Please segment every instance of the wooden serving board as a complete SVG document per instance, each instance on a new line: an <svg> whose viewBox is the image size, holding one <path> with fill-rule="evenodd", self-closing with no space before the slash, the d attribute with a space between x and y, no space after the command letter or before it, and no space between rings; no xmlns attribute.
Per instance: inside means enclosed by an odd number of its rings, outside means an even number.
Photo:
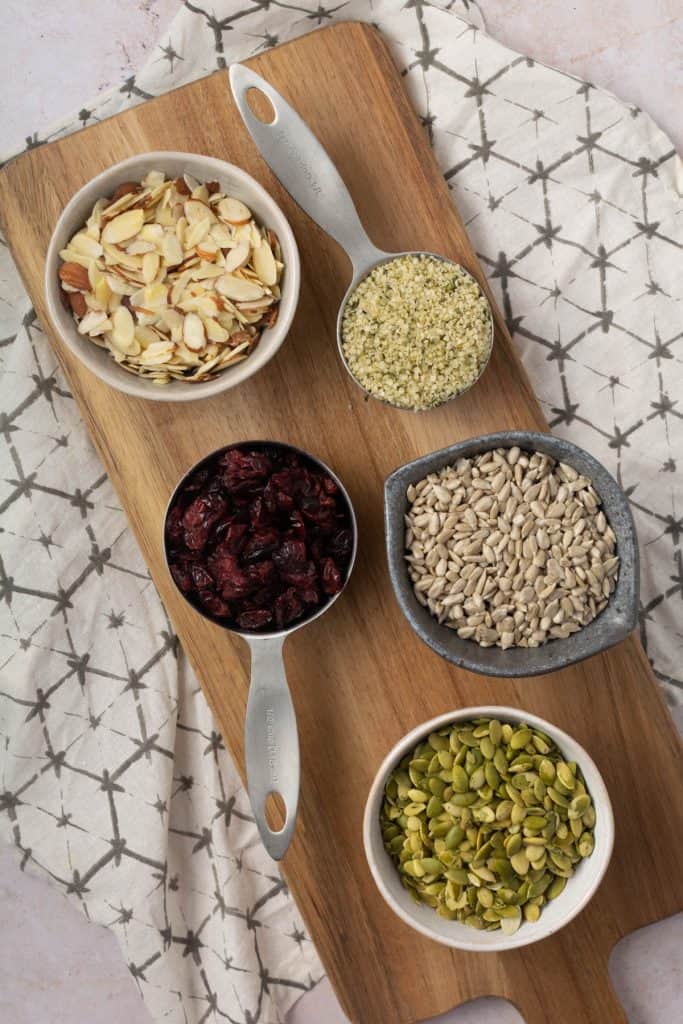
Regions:
<svg viewBox="0 0 683 1024"><path fill-rule="evenodd" d="M351 272L345 254L297 208L261 161L233 105L226 73L221 72L18 158L0 173L0 204L5 231L27 288L48 331L42 282L44 254L58 214L73 192L98 172L132 153L165 148L208 154L239 164L271 191L293 225L303 260L300 306L289 339L266 368L242 386L212 400L183 405L138 401L109 389L83 368L53 334L52 343L231 753L243 766L243 727L249 670L247 646L196 614L177 593L166 571L160 541L164 506L181 473L210 450L236 440L268 438L291 442L318 454L342 476L356 506L360 530L359 560L347 591L330 612L287 641L286 661L299 723L302 758L302 791L297 834L282 869L347 1014L355 1024L397 1024L419 1020L480 995L495 994L512 1000L529 1024L605 1024L625 1020L606 973L610 949L623 934L677 911L683 894L683 788L679 745L643 651L635 636L609 652L548 677L513 681L481 678L452 667L423 645L404 620L393 597L385 561L382 516L383 478L400 463L468 436L508 428L546 428L542 416L498 312L494 356L481 382L466 397L437 411L415 416L366 400L341 366L335 344L335 316ZM533 947L499 955L452 952L413 933L385 906L370 877L363 854L361 820L368 787L388 747L418 723L451 708L488 703L515 704L547 718L574 735L597 761L613 798L617 828L614 855L606 879L590 906L563 931ZM369 26L347 23L314 33L255 58L249 64L270 81L311 125L346 180L372 240L386 250L430 249L459 260L484 283L484 277L382 38Z"/></svg>

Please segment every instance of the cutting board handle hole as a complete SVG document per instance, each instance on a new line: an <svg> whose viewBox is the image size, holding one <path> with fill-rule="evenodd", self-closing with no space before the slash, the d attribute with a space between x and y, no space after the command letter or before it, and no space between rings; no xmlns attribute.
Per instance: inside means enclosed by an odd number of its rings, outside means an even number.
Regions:
<svg viewBox="0 0 683 1024"><path fill-rule="evenodd" d="M246 101L251 111L258 120L265 124L272 124L276 118L275 110L269 98L260 90L254 87L250 87L246 93Z"/></svg>
<svg viewBox="0 0 683 1024"><path fill-rule="evenodd" d="M284 800L280 793L272 791L267 795L265 803L265 815L268 826L274 832L280 832L284 827L287 815Z"/></svg>

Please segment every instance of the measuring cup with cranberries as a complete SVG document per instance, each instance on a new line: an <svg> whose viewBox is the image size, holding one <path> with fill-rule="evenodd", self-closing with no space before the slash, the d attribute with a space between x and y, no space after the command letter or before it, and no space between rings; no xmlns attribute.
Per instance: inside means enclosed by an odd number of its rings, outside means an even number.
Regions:
<svg viewBox="0 0 683 1024"><path fill-rule="evenodd" d="M214 622L245 637L251 648L251 679L245 727L245 751L248 788L257 825L268 852L278 861L284 855L293 834L299 790L299 754L296 721L282 658L282 646L286 635L323 613L344 589L355 559L357 531L352 503L343 485L327 466L306 452L282 443L253 441L229 446L209 455L189 471L173 492L164 521L164 547L169 570L178 589L195 609ZM287 812L283 828L274 832L266 818L266 801L270 794L280 794Z"/></svg>

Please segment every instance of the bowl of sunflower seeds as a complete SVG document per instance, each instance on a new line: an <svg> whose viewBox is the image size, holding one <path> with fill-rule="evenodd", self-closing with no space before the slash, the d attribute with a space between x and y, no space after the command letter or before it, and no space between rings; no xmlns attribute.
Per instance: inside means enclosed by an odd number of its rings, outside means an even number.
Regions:
<svg viewBox="0 0 683 1024"><path fill-rule="evenodd" d="M553 672L593 655L625 639L637 625L639 600L637 539L628 499L617 482L597 459L565 439L533 431L508 431L469 439L417 459L395 470L385 482L385 529L390 577L399 605L415 632L438 654L461 667L490 676L525 677Z"/></svg>
<svg viewBox="0 0 683 1024"><path fill-rule="evenodd" d="M107 384L137 397L169 401L185 401L212 396L239 384L263 367L279 348L288 332L299 299L300 263L295 239L285 216L269 194L242 169L211 157L175 152L153 152L119 162L83 186L66 205L53 232L46 259L45 288L49 315L58 333L74 355Z"/></svg>
<svg viewBox="0 0 683 1024"><path fill-rule="evenodd" d="M614 841L614 819L608 792L595 762L575 739L542 718L510 707L483 706L446 713L413 729L390 750L377 772L366 803L363 831L365 852L371 874L385 902L408 926L444 945L471 951L493 952L524 946L548 937L572 920L594 896L609 865Z"/></svg>

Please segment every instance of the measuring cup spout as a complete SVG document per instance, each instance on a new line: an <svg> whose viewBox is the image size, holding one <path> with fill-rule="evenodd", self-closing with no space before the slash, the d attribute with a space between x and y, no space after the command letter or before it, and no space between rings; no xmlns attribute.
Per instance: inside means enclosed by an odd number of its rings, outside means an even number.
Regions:
<svg viewBox="0 0 683 1024"><path fill-rule="evenodd" d="M283 857L290 843L295 828L300 781L300 761L296 717L286 677L282 651L285 635L246 637L251 650L251 681L247 705L245 728L245 753L247 784L254 816L261 838L268 853L277 862ZM283 828L278 832L271 830L266 817L266 801L270 793L279 794L285 804L286 818Z"/></svg>
<svg viewBox="0 0 683 1024"><path fill-rule="evenodd" d="M352 262L354 279L360 277L375 263L388 255L371 242L362 225L348 190L327 152L300 116L266 80L243 65L232 64L229 72L231 87L236 104L244 122L262 157L292 197L311 218L343 247ZM258 120L248 105L247 94L250 89L257 89L269 99L275 114L274 120L268 124Z"/></svg>

